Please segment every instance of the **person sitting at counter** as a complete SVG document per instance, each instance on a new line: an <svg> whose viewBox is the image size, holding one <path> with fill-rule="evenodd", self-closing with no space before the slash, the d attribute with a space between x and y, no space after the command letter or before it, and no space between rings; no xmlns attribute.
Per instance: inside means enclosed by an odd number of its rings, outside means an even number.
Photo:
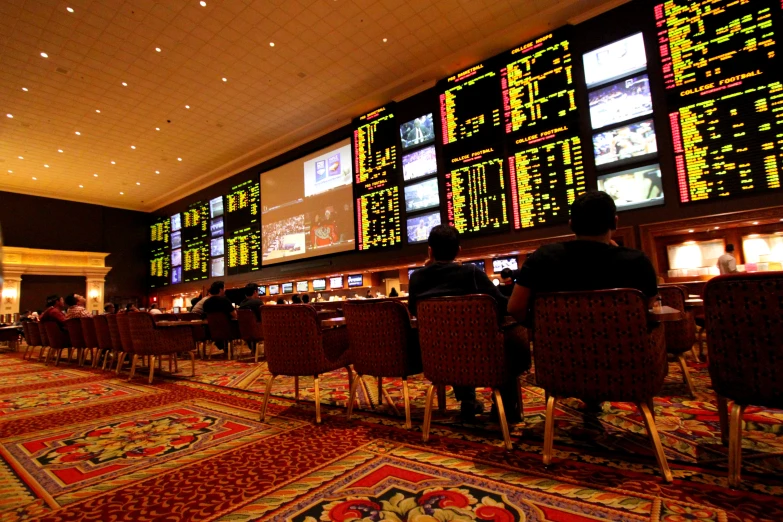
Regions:
<svg viewBox="0 0 783 522"><path fill-rule="evenodd" d="M395 287L392 287L391 292L390 290L389 296L390 298L399 297L398 291L397 291Z"/></svg>
<svg viewBox="0 0 783 522"><path fill-rule="evenodd" d="M287 304L285 300L281 297L277 299L276 304L279 305L283 305Z"/></svg>
<svg viewBox="0 0 783 522"><path fill-rule="evenodd" d="M726 244L725 253L718 258L717 265L720 275L736 273L738 272L734 255L735 248L733 244Z"/></svg>
<svg viewBox="0 0 783 522"><path fill-rule="evenodd" d="M64 301L67 307L66 319L85 317L91 317L91 313L87 311L85 307L86 301L84 298L76 294L69 294Z"/></svg>
<svg viewBox="0 0 783 522"><path fill-rule="evenodd" d="M656 273L651 262L643 252L619 246L612 240L612 233L616 230L618 221L615 203L608 194L598 191L591 191L577 197L571 205L569 225L576 236L576 240L544 245L528 256L517 275L516 282L508 307L509 313L524 324L529 324L532 318L530 311L536 293L570 291L581 291L617 288L632 288L640 290L645 296L652 300L658 293Z"/></svg>
<svg viewBox="0 0 783 522"><path fill-rule="evenodd" d="M66 315L62 312L65 307L64 299L56 295L47 296L47 307L40 316L40 322L48 322L53 321L58 323L63 330L65 327Z"/></svg>
<svg viewBox="0 0 783 522"><path fill-rule="evenodd" d="M245 287L244 291L245 295L245 299L239 304L239 309L249 309L253 311L258 321L261 321L260 312L260 308L263 304L258 295L258 285L254 283L248 283Z"/></svg>
<svg viewBox="0 0 783 522"><path fill-rule="evenodd" d="M291 299L291 304L302 304L302 301L299 295L298 294L294 294Z"/></svg>
<svg viewBox="0 0 783 522"><path fill-rule="evenodd" d="M434 227L430 232L428 240L428 257L424 267L412 273L409 285L408 307L411 315L416 316L418 302L425 298L476 294L489 295L497 301L501 325L506 312L507 300L492 283L485 272L472 264L463 264L454 262L461 249L458 232L454 227L442 224ZM517 376L531 367L531 358L527 333L523 326L515 324L504 328L506 359L513 377L501 390L501 394L508 422L515 423L521 421L518 405ZM482 403L476 400L475 388L458 386L454 386L455 397L461 402L461 417L467 422L483 411Z"/></svg>
<svg viewBox="0 0 783 522"><path fill-rule="evenodd" d="M310 302L310 298L309 294L303 294L301 298L303 304L309 304Z"/></svg>
<svg viewBox="0 0 783 522"><path fill-rule="evenodd" d="M509 268L505 268L500 272L501 282L498 288L501 294L508 298L512 295L514 286L513 271Z"/></svg>
<svg viewBox="0 0 783 522"><path fill-rule="evenodd" d="M229 319L236 319L236 311L232 302L225 295L225 285L223 281L214 281L209 288L209 296L203 300L203 314L218 313L223 313L227 315Z"/></svg>
<svg viewBox="0 0 783 522"><path fill-rule="evenodd" d="M104 315L108 315L116 313L115 312L115 307L113 303L106 303L104 307Z"/></svg>

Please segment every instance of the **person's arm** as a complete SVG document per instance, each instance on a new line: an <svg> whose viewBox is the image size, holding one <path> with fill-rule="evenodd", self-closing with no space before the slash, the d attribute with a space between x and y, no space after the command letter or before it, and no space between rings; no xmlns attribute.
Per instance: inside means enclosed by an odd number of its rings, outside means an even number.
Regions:
<svg viewBox="0 0 783 522"><path fill-rule="evenodd" d="M728 262L728 265L729 273L736 273L738 272L736 263L736 259L732 256L730 256L730 258Z"/></svg>
<svg viewBox="0 0 783 522"><path fill-rule="evenodd" d="M515 285L508 304L508 312L520 323L525 324L530 307L533 294L530 288L516 284Z"/></svg>
<svg viewBox="0 0 783 522"><path fill-rule="evenodd" d="M540 262L541 253L537 250L528 256L520 269L516 272L514 289L509 300L508 311L517 321L523 324L529 324L531 321L528 315L533 302L535 291L535 284L537 277L541 277Z"/></svg>

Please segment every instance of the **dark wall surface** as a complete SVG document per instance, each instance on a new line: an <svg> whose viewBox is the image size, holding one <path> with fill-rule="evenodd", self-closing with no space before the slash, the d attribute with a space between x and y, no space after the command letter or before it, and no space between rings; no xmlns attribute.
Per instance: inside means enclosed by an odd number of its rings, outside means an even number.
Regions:
<svg viewBox="0 0 783 522"><path fill-rule="evenodd" d="M86 288L86 282L84 277L76 276L56 276L26 275L22 278L20 300L20 311L30 310L33 311L41 311L45 309L46 302L46 298L51 295L65 296L72 293L78 293L85 296Z"/></svg>
<svg viewBox="0 0 783 522"><path fill-rule="evenodd" d="M149 215L145 213L55 199L4 192L0 192L0 225L2 229L4 244L8 246L61 250L101 252L108 253L105 264L113 268L106 277L105 292L106 299L126 297L142 297L147 294L146 279L148 250L147 229ZM77 290L84 292L84 285ZM22 278L24 284L29 276Z"/></svg>

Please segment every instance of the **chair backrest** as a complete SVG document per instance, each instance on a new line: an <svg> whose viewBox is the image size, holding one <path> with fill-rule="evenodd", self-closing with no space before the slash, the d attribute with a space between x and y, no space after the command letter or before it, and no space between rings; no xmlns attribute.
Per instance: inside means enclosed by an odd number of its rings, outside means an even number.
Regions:
<svg viewBox="0 0 783 522"><path fill-rule="evenodd" d="M507 382L509 369L505 358L504 337L499 327L497 304L493 298L485 295L469 295L456 297L441 297L422 300L417 305L418 330L425 376L435 384L446 384L468 386L500 387Z"/></svg>
<svg viewBox="0 0 783 522"><path fill-rule="evenodd" d="M246 341L258 341L263 340L263 333L261 323L257 319L254 311L249 309L237 309L237 315L238 325L241 338Z"/></svg>
<svg viewBox="0 0 783 522"><path fill-rule="evenodd" d="M663 328L659 325L648 332L648 300L640 291L633 289L612 289L606 290L542 294L536 297L534 307L535 368L537 385L542 387L551 395L599 401L608 400L636 402L649 400L661 389L667 370Z"/></svg>
<svg viewBox="0 0 783 522"><path fill-rule="evenodd" d="M48 337L47 332L45 326L45 322L38 322L37 324L39 332L41 339L42 346L50 346Z"/></svg>
<svg viewBox="0 0 783 522"><path fill-rule="evenodd" d="M231 320L227 315L221 312L215 312L207 314L207 320L209 329L210 337L213 341L231 341L235 339L234 330L232 327Z"/></svg>
<svg viewBox="0 0 783 522"><path fill-rule="evenodd" d="M189 312L185 313L173 314L178 317L179 320L184 321L188 321L203 320L203 318L201 314Z"/></svg>
<svg viewBox="0 0 783 522"><path fill-rule="evenodd" d="M41 336L38 323L33 322L30 321L23 323L25 328L25 335L28 345L35 346L41 346Z"/></svg>
<svg viewBox="0 0 783 522"><path fill-rule="evenodd" d="M71 344L72 348L85 348L85 342L82 330L82 327L80 318L72 318L65 321L66 328Z"/></svg>
<svg viewBox="0 0 783 522"><path fill-rule="evenodd" d="M120 314L115 316L121 345L123 351L130 354L134 353L134 348L130 331L129 317L133 313L127 313L125 314ZM141 312L133 312L136 313L143 313Z"/></svg>
<svg viewBox="0 0 783 522"><path fill-rule="evenodd" d="M180 320L180 316L178 314L170 313L161 313L159 314L151 314L155 322L162 321L176 321Z"/></svg>
<svg viewBox="0 0 783 522"><path fill-rule="evenodd" d="M65 332L60 327L58 323L54 321L47 321L42 323L44 327L50 347L56 350L66 348L69 346L68 338Z"/></svg>
<svg viewBox="0 0 783 522"><path fill-rule="evenodd" d="M688 311L685 304L686 297L688 293L686 288L675 285L659 286L658 290L663 305L672 307L683 312L683 320L679 321L667 322L664 326L665 330L666 348L669 353L678 354L684 353L690 351L696 341L696 327L692 312Z"/></svg>
<svg viewBox="0 0 783 522"><path fill-rule="evenodd" d="M118 350L124 350L120 337L118 324L117 317L123 314L109 314L104 316L106 319L113 349Z"/></svg>
<svg viewBox="0 0 783 522"><path fill-rule="evenodd" d="M279 305L275 306L265 306L261 308L262 322L262 329L264 337L264 348L270 372L276 375L314 375L320 373L324 358L321 329L317 321L316 309L309 305Z"/></svg>
<svg viewBox="0 0 783 522"><path fill-rule="evenodd" d="M125 323L127 329L126 334L129 338L129 342L132 344L134 352L139 355L150 355L158 353L158 338L155 329L155 316L146 312L135 313L127 314L125 318L120 320L120 330L122 334L123 328L122 324Z"/></svg>
<svg viewBox="0 0 783 522"><path fill-rule="evenodd" d="M98 315L93 318L98 346L102 350L112 350L114 345L113 346L107 319L107 315Z"/></svg>
<svg viewBox="0 0 783 522"><path fill-rule="evenodd" d="M373 376L404 377L421 371L421 361L409 361L409 347L414 341L415 332L411 329L408 309L399 301L383 301L357 300L344 303L344 311L351 352L351 359L357 372ZM317 318L322 319L320 311Z"/></svg>
<svg viewBox="0 0 783 522"><path fill-rule="evenodd" d="M83 317L80 318L85 347L88 348L96 348L100 345L98 345L95 322L95 319L92 317Z"/></svg>
<svg viewBox="0 0 783 522"><path fill-rule="evenodd" d="M761 273L724 275L711 279L706 286L704 298L705 324L709 354L709 371L716 393L744 405L750 404L775 408L783 407L783 302L783 271Z"/></svg>

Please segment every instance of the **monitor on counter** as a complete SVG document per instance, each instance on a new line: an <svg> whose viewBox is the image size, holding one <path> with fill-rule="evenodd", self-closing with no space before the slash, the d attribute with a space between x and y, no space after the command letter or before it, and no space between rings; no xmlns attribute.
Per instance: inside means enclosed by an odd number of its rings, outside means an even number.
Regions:
<svg viewBox="0 0 783 522"><path fill-rule="evenodd" d="M269 294L270 296L277 295L280 293L280 289L278 284L273 284L275 285L269 285Z"/></svg>
<svg viewBox="0 0 783 522"><path fill-rule="evenodd" d="M485 271L485 261L483 260L472 260L468 261L463 261L463 264L470 264L475 266L481 270L481 271Z"/></svg>
<svg viewBox="0 0 783 522"><path fill-rule="evenodd" d="M340 289L344 287L344 280L343 276L333 276L335 277L330 277L330 289Z"/></svg>
<svg viewBox="0 0 783 522"><path fill-rule="evenodd" d="M266 296L267 289L266 285L260 285L258 288L258 295L261 296Z"/></svg>
<svg viewBox="0 0 783 522"><path fill-rule="evenodd" d="M357 274L355 275L348 275L348 287L350 288L363 286L363 275L361 274Z"/></svg>
<svg viewBox="0 0 783 522"><path fill-rule="evenodd" d="M173 313L178 314L181 312L181 307L173 307L172 310Z"/></svg>
<svg viewBox="0 0 783 522"><path fill-rule="evenodd" d="M282 294L288 294L293 293L293 282L289 282L287 283L283 283L281 288Z"/></svg>
<svg viewBox="0 0 783 522"><path fill-rule="evenodd" d="M301 293L305 293L309 291L309 288L308 281L298 281L296 284L296 291Z"/></svg>
<svg viewBox="0 0 783 522"><path fill-rule="evenodd" d="M508 268L512 270L517 270L518 266L517 257L504 257L502 258L497 258L493 259L493 273L499 274L503 269Z"/></svg>
<svg viewBox="0 0 783 522"><path fill-rule="evenodd" d="M326 279L314 279L312 283L313 287L313 291L322 291L326 290Z"/></svg>

